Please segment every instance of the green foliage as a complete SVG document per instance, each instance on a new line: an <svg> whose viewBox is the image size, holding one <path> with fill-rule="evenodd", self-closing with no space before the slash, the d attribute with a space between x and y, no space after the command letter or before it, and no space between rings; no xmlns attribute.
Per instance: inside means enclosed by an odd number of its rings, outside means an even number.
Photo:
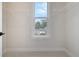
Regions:
<svg viewBox="0 0 79 59"><path fill-rule="evenodd" d="M44 20L40 21L42 22L37 21L39 22L36 22L35 27L35 29L43 29L47 26L47 22Z"/></svg>
<svg viewBox="0 0 79 59"><path fill-rule="evenodd" d="M40 29L40 22L36 22L35 27L35 29Z"/></svg>
<svg viewBox="0 0 79 59"><path fill-rule="evenodd" d="M40 26L40 28L44 29L47 25L47 22L44 20L42 20L42 22Z"/></svg>

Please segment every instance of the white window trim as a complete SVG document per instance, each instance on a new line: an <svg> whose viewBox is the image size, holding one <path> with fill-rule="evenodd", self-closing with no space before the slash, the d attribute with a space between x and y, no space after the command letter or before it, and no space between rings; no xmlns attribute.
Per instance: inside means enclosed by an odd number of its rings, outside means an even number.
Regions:
<svg viewBox="0 0 79 59"><path fill-rule="evenodd" d="M35 19L34 15L35 16L35 12L34 14L35 10L35 7L34 9L35 3L33 3L33 14L32 27L32 37L35 38L48 38L49 36L48 23L47 23L47 34L45 35L36 35L34 34L35 26L34 19ZM49 3L47 1L47 8L49 8ZM44 18L47 18L47 22L48 22L48 20L49 15L46 17ZM47 15L49 13L47 9ZM37 18L39 17L36 17L36 19ZM41 16L40 18L42 18Z"/></svg>

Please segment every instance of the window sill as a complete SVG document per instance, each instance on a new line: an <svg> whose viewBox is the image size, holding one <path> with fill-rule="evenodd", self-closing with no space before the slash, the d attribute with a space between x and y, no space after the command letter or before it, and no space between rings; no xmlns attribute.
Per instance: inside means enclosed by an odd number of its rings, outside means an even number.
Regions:
<svg viewBox="0 0 79 59"><path fill-rule="evenodd" d="M46 35L33 35L34 38L48 38L50 36Z"/></svg>

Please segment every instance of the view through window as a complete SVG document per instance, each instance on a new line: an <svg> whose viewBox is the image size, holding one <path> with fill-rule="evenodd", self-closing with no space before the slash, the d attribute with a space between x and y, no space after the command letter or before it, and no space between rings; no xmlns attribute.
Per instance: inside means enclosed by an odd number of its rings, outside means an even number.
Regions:
<svg viewBox="0 0 79 59"><path fill-rule="evenodd" d="M35 17L34 21L35 23L35 35L46 35L47 33L47 2L35 2L35 16L33 17Z"/></svg>

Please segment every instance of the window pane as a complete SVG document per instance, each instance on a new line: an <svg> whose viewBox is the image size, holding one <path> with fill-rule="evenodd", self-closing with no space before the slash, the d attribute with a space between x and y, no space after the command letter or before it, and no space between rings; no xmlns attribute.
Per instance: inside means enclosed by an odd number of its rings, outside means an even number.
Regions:
<svg viewBox="0 0 79 59"><path fill-rule="evenodd" d="M35 31L36 33L34 34L39 35L46 35L47 29L47 23L46 18L36 18L35 21Z"/></svg>
<svg viewBox="0 0 79 59"><path fill-rule="evenodd" d="M47 3L45 2L36 2L35 5L35 17L47 17Z"/></svg>
<svg viewBox="0 0 79 59"><path fill-rule="evenodd" d="M35 18L34 20L35 24L35 32L34 30L35 35L46 35L47 33L47 2L35 2L35 16L34 14Z"/></svg>
<svg viewBox="0 0 79 59"><path fill-rule="evenodd" d="M36 18L35 21L35 29L40 29L41 30L46 28L47 27L47 23L46 18Z"/></svg>

